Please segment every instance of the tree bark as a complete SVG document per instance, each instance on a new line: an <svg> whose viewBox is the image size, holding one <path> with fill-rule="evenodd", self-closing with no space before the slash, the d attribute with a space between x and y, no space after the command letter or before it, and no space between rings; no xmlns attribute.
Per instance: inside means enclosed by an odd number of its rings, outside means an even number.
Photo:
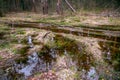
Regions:
<svg viewBox="0 0 120 80"><path fill-rule="evenodd" d="M57 0L57 10L56 8L57 14L63 15L61 14L63 14L62 5L62 0Z"/></svg>
<svg viewBox="0 0 120 80"><path fill-rule="evenodd" d="M3 17L3 7L4 3L3 5L3 0L1 0L0 3L0 17Z"/></svg>
<svg viewBox="0 0 120 80"><path fill-rule="evenodd" d="M48 14L48 0L41 0L42 2L41 1L42 5L42 8L43 14Z"/></svg>
<svg viewBox="0 0 120 80"><path fill-rule="evenodd" d="M36 5L35 0L32 0L32 5L33 3L32 7L33 5L33 11L36 12L37 12L36 6L35 3Z"/></svg>
<svg viewBox="0 0 120 80"><path fill-rule="evenodd" d="M3 12L0 8L0 17L3 17Z"/></svg>

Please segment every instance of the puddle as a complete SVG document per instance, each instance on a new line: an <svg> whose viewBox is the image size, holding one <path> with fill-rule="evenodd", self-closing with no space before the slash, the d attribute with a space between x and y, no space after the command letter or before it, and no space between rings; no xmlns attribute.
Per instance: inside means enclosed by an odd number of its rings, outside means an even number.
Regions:
<svg viewBox="0 0 120 80"><path fill-rule="evenodd" d="M96 67L91 67L87 73L85 70L82 70L84 74L85 73L82 77L83 79L88 80L99 80L99 76L95 68Z"/></svg>
<svg viewBox="0 0 120 80"><path fill-rule="evenodd" d="M21 55L21 57L15 60L11 61L12 65L7 68L0 69L0 80L26 80L30 77L35 77L33 76L39 73L39 74L46 73L53 69L54 73L58 73L61 75L65 75L63 74L61 73L65 71L70 74L67 75L73 74L75 74L79 72L82 73L78 76L78 80L81 78L84 80L99 80L99 70L96 69L95 60L92 54L89 53L85 51L86 47L84 44L64 37L60 35L56 35L55 37L51 39L52 44L49 45L49 44L44 45L44 46L40 52L37 52L35 51L29 55ZM99 42L100 47L101 46L103 53L103 57L106 62L110 65L113 66L116 71L120 71L119 65L120 66L119 60L120 56L120 45L119 43L120 37L112 36L110 37L106 35L100 33L103 33L100 31L87 30L83 29L83 32L81 29L81 32L72 30L60 29L48 27L41 27L41 29L51 30L51 31L59 33L63 33L86 36L109 40L111 41L115 41L113 43L103 42ZM33 36L28 36L27 38L27 42L30 50L31 49L34 48ZM27 53L26 49L22 51L21 52ZM28 24L25 24L25 26L30 27ZM24 26L24 23L23 25L20 26ZM31 25L34 26L36 25ZM66 75L68 74L64 74ZM58 74L57 76L59 76ZM73 79L74 80L74 76ZM99 33L101 34L98 34ZM28 50L28 47L27 48Z"/></svg>
<svg viewBox="0 0 120 80"><path fill-rule="evenodd" d="M36 52L35 51L32 55L28 56L28 60L26 64L28 65L24 66L26 65L20 63L20 64L15 63L14 66L15 64L15 69L17 73L22 74L20 73L24 74L25 77L32 75L32 71L37 64L39 60L38 56Z"/></svg>
<svg viewBox="0 0 120 80"><path fill-rule="evenodd" d="M25 80L31 76L32 76L37 73L40 73L47 72L56 68L55 72L56 71L58 71L59 67L60 66L56 66L56 67L54 66L58 63L57 60L59 61L58 58L62 59L63 55L64 56L68 58L65 58L65 62L62 62L63 65L65 63L67 68L71 67L72 65L77 71L81 71L83 69L87 71L88 73L88 77L94 73L96 72L92 71L91 70L91 66L93 66L94 62L94 60L92 56L92 55L87 54L84 50L85 46L84 45L73 40L71 40L67 38L63 37L60 35L56 35L56 37L51 40L54 41L55 46L50 47L52 46L45 45L42 49L42 51L38 52L34 52L30 55L26 56L22 56L23 58L18 59L14 61L13 66L10 67L10 70L9 68L5 69L5 73L4 71L0 76L0 80L12 80L16 79L18 80L20 78L21 80ZM28 42L31 43L32 43L32 37L29 36L28 38ZM4 74L5 75L7 76L3 78L2 78ZM8 78L6 77L10 77L10 79ZM75 65L77 66L74 66ZM9 71L6 71L7 70Z"/></svg>
<svg viewBox="0 0 120 80"><path fill-rule="evenodd" d="M33 47L32 37L30 36L28 36L28 43L30 48L34 48Z"/></svg>

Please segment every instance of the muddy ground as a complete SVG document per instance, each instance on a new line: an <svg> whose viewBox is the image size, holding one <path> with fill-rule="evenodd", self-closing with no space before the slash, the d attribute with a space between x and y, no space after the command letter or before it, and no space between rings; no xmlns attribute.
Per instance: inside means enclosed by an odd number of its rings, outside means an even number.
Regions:
<svg viewBox="0 0 120 80"><path fill-rule="evenodd" d="M0 21L0 80L119 80L120 78L120 67L119 69L120 63L120 31L119 20L114 18L110 18L94 16L89 16L83 17L85 16L73 17L62 17L63 19L62 20L60 16L55 17L53 15L52 17L36 15L31 14L22 16L23 13L19 14L14 15L10 14L6 17L1 18ZM87 20L91 17L93 19L89 20Z"/></svg>

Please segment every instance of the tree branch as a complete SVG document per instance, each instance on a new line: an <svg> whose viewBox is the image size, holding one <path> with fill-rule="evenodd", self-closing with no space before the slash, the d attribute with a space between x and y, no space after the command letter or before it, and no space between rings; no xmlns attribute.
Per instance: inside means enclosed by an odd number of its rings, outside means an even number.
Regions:
<svg viewBox="0 0 120 80"><path fill-rule="evenodd" d="M68 1L69 0L65 0L66 3L70 8L73 12L77 12L76 11L71 5Z"/></svg>

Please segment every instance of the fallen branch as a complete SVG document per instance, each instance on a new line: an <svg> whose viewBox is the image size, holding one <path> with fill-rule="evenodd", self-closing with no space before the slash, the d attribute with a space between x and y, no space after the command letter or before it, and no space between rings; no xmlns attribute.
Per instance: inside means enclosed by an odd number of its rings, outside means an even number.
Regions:
<svg viewBox="0 0 120 80"><path fill-rule="evenodd" d="M43 37L43 39L49 34L52 32L47 32Z"/></svg>
<svg viewBox="0 0 120 80"><path fill-rule="evenodd" d="M71 5L68 1L69 0L65 0L66 3L70 8L73 12L77 12L76 11Z"/></svg>

